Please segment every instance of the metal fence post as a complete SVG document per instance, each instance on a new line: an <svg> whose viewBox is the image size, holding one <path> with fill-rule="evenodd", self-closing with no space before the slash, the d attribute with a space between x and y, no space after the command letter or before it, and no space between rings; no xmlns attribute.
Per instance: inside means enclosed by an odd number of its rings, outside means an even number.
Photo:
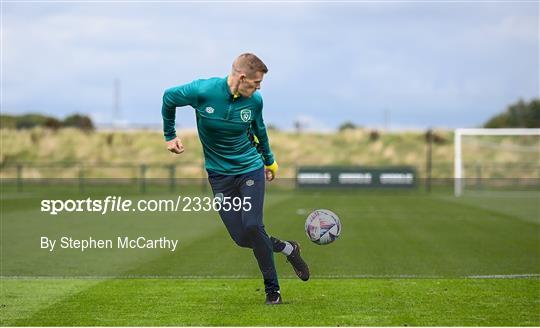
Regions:
<svg viewBox="0 0 540 328"><path fill-rule="evenodd" d="M205 177L205 163L204 158L201 164L201 170L202 168L201 176L202 190L203 194L207 192L207 185Z"/></svg>
<svg viewBox="0 0 540 328"><path fill-rule="evenodd" d="M22 181L23 168L22 164L17 164L17 191L20 192L22 191L23 187L23 179Z"/></svg>
<svg viewBox="0 0 540 328"><path fill-rule="evenodd" d="M476 172L476 186L477 190L483 189L482 188L482 163L477 161L475 166Z"/></svg>
<svg viewBox="0 0 540 328"><path fill-rule="evenodd" d="M82 193L84 192L84 168L83 164L80 164L79 168L78 181L79 188L79 192Z"/></svg>
<svg viewBox="0 0 540 328"><path fill-rule="evenodd" d="M169 187L171 192L174 192L175 190L175 184L176 166L173 164L172 163L169 167Z"/></svg>
<svg viewBox="0 0 540 328"><path fill-rule="evenodd" d="M145 178L147 167L147 165L145 164L141 164L140 167L140 177L139 175L140 183L140 189L141 193L145 193L146 191L146 183Z"/></svg>

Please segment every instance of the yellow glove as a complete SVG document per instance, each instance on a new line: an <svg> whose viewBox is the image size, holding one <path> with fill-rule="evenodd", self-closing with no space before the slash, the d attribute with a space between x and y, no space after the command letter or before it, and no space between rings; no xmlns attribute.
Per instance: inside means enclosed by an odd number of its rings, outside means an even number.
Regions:
<svg viewBox="0 0 540 328"><path fill-rule="evenodd" d="M268 174L267 176L267 180L270 181L274 179L277 174L278 169L279 167L276 161L275 161L270 165L265 165L265 172L269 172L268 171L271 173L271 177L268 177Z"/></svg>

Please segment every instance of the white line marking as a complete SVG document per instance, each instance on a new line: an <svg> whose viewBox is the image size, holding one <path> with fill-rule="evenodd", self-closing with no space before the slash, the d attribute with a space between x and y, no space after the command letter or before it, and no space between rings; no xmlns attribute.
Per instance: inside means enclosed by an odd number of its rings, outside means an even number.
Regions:
<svg viewBox="0 0 540 328"><path fill-rule="evenodd" d="M509 274L507 275L477 275L469 276L466 278L475 279L508 279L525 278L540 277L540 274Z"/></svg>

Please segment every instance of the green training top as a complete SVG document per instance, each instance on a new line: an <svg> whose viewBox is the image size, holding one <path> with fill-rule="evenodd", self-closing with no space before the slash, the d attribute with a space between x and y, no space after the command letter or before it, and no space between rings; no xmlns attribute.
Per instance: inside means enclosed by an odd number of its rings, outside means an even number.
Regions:
<svg viewBox="0 0 540 328"><path fill-rule="evenodd" d="M242 174L260 168L264 165L271 165L274 161L274 157L270 148L266 129L262 115L263 99L257 90L250 98L244 97L232 97L226 78L220 78L200 79L184 85L167 89L164 94L163 99L162 112L165 140L169 141L176 137L175 125L176 107L191 105L195 109L198 134L202 144L204 152L206 169L222 174L229 175ZM259 154L248 138L248 129L257 137L263 153Z"/></svg>

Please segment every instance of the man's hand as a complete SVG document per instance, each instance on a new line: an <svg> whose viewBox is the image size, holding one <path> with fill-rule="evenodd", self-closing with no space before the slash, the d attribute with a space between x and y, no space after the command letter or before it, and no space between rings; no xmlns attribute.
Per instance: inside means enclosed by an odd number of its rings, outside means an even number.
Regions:
<svg viewBox="0 0 540 328"><path fill-rule="evenodd" d="M171 140L166 142L167 148L170 152L178 154L180 154L184 152L184 147L181 141L178 137L175 137L175 138Z"/></svg>
<svg viewBox="0 0 540 328"><path fill-rule="evenodd" d="M265 172L266 180L268 181L272 181L275 177L277 173L279 167L276 161L275 161L270 165L265 165Z"/></svg>

